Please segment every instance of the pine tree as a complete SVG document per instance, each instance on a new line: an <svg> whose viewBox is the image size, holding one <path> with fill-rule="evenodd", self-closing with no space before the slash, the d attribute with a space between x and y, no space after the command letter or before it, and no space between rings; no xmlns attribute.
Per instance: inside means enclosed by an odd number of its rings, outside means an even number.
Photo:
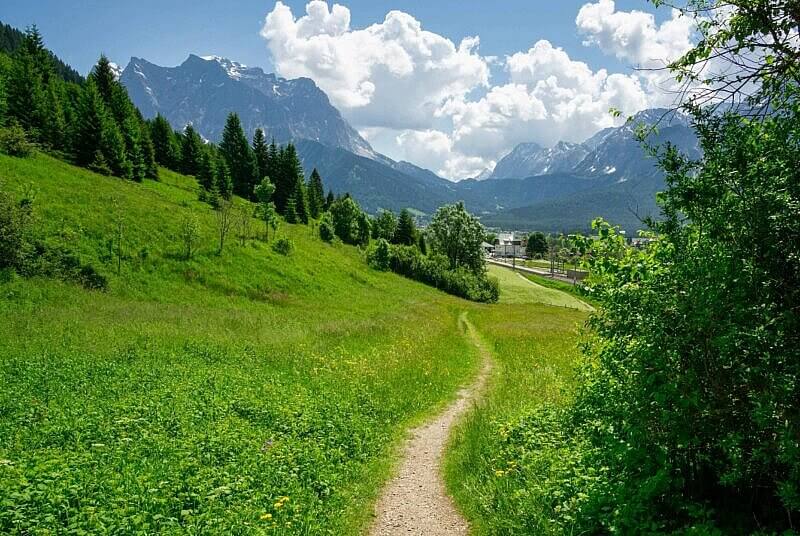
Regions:
<svg viewBox="0 0 800 536"><path fill-rule="evenodd" d="M311 218L318 219L324 210L325 208L325 195L321 177L315 167L311 174L307 190L308 194L309 214Z"/></svg>
<svg viewBox="0 0 800 536"><path fill-rule="evenodd" d="M191 124L188 124L181 138L181 150L180 171L187 175L197 175L199 169L200 161L203 149L203 142Z"/></svg>
<svg viewBox="0 0 800 536"><path fill-rule="evenodd" d="M139 126L141 145L145 169L145 177L156 180L159 180L158 167L155 158L155 152L148 125L144 121L140 121L138 126Z"/></svg>
<svg viewBox="0 0 800 536"><path fill-rule="evenodd" d="M158 114L150 125L150 130L156 161L159 165L175 170L178 168L178 158L179 149L176 145L175 134L169 123L162 115Z"/></svg>
<svg viewBox="0 0 800 536"><path fill-rule="evenodd" d="M262 180L269 175L269 146L267 145L263 130L259 128L255 130L253 141L253 152L255 160L256 178L256 185Z"/></svg>
<svg viewBox="0 0 800 536"><path fill-rule="evenodd" d="M276 189L274 197L276 206L281 214L285 209L288 198L297 190L297 184L298 180L303 181L303 171L294 145L290 143L286 147L281 149L278 158L277 172L273 178ZM300 202L296 198L295 203Z"/></svg>
<svg viewBox="0 0 800 536"><path fill-rule="evenodd" d="M16 120L33 138L38 139L39 130L42 126L43 104L45 96L41 74L37 68L33 57L26 52L26 48L20 48L14 57L7 81L7 115Z"/></svg>
<svg viewBox="0 0 800 536"><path fill-rule="evenodd" d="M82 93L75 128L75 137L73 143L73 150L76 162L82 166L88 166L94 162L98 151L102 153L101 149L104 125L107 123L105 107L94 82L91 78L86 83Z"/></svg>
<svg viewBox="0 0 800 536"><path fill-rule="evenodd" d="M89 76L95 83L98 91L105 105L110 108L112 103L114 87L117 82L109 59L102 53Z"/></svg>
<svg viewBox="0 0 800 536"><path fill-rule="evenodd" d="M68 140L66 138L67 124L64 109L64 105L65 97L63 93L63 82L54 77L48 83L44 93L43 108L43 123L40 138L43 143L51 149L60 150L64 149L67 145Z"/></svg>
<svg viewBox="0 0 800 536"><path fill-rule="evenodd" d="M274 185L275 183L275 178L279 170L278 171L279 163L279 150L274 138L273 138L269 146L268 151L268 155L267 174L271 179Z"/></svg>
<svg viewBox="0 0 800 536"><path fill-rule="evenodd" d="M253 154L244 132L239 118L236 113L230 113L226 121L220 146L220 152L229 167L233 183L233 189L235 194L248 199L252 198L254 186L256 182L254 178L255 170Z"/></svg>
<svg viewBox="0 0 800 536"><path fill-rule="evenodd" d="M407 209L403 209L400 214L397 229L394 238L393 243L405 245L411 245L415 244L417 240L417 235L416 226L410 211Z"/></svg>
<svg viewBox="0 0 800 536"><path fill-rule="evenodd" d="M215 173L215 186L223 198L227 200L231 199L233 192L233 185L231 175L227 164L224 158L217 158Z"/></svg>
<svg viewBox="0 0 800 536"><path fill-rule="evenodd" d="M100 149L114 175L123 178L133 178L133 165L128 159L126 153L125 140L119 128L112 118L106 114L103 118L102 124L100 144Z"/></svg>
<svg viewBox="0 0 800 536"><path fill-rule="evenodd" d="M284 218L287 223L293 224L298 222L298 216L296 210L296 204L295 199L292 194L286 201L284 212Z"/></svg>
<svg viewBox="0 0 800 536"><path fill-rule="evenodd" d="M196 177L199 184L204 192L209 192L214 189L216 178L216 172L210 151L211 150L204 150L202 154L198 173Z"/></svg>
<svg viewBox="0 0 800 536"><path fill-rule="evenodd" d="M331 207L335 201L335 197L333 191L329 190L328 194L325 201L325 211L329 211Z"/></svg>
<svg viewBox="0 0 800 536"><path fill-rule="evenodd" d="M306 224L309 222L309 207L308 196L305 184L301 174L297 179L292 197L295 203L295 210L297 217L297 221Z"/></svg>

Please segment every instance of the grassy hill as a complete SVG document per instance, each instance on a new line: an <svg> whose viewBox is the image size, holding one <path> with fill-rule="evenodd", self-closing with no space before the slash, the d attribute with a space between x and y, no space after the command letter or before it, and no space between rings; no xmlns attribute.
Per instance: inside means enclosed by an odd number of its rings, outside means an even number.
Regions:
<svg viewBox="0 0 800 536"><path fill-rule="evenodd" d="M517 279L501 278L501 304L478 306L396 275L370 270L358 248L321 242L309 226L282 225L276 234L295 243L294 253L282 257L261 239L230 237L218 256L215 213L198 199L196 180L161 169L162 181L137 183L94 174L41 154L25 159L0 156L1 189L34 200L34 229L50 246L69 249L108 279L108 291L94 291L53 279L29 278L0 271L0 505L0 533L103 532L358 534L370 522L374 499L390 471L403 430L438 411L476 372L478 356L459 328L458 317L464 311L492 344L499 362L489 400L466 424L472 432L453 443L457 471L449 479L466 512L476 525L511 514L477 509L465 490L479 489L478 500L491 496L491 452L497 450L495 423L516 414L562 381L539 373L555 352L558 371L568 370L575 354L572 336L585 313L565 307L573 299ZM198 219L201 238L196 256L185 261L179 236L181 221L190 214ZM113 244L121 227L124 256L119 273ZM253 219L252 235L262 232Z"/></svg>
<svg viewBox="0 0 800 536"><path fill-rule="evenodd" d="M324 244L305 226L282 225L277 234L293 240L296 252L285 258L259 240L230 240L222 255L216 255L214 213L197 199L195 180L161 170L162 181L137 184L97 175L40 154L27 160L0 156L0 173L5 189L16 192L33 183L37 226L50 242L68 246L110 279L108 292L91 291L55 280L24 279L6 272L0 284L0 532L58 531L66 527L91 531L206 531L257 532L271 527L293 533L355 533L372 511L368 506L387 473L390 448L404 428L444 403L475 370L475 353L458 331L457 317L466 303L396 275L369 270L357 248ZM192 261L182 260L177 239L181 218L190 212L199 218L203 245ZM126 257L120 276L107 252L121 216Z"/></svg>

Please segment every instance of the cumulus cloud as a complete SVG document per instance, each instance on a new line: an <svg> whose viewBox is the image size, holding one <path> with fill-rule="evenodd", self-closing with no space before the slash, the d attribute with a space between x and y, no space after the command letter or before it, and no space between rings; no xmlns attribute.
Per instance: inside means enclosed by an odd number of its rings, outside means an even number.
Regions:
<svg viewBox="0 0 800 536"><path fill-rule="evenodd" d="M443 36L424 30L420 21L402 11L390 11L382 21L362 29L351 29L350 10L342 5L313 0L306 5L305 14L296 18L289 7L279 1L266 17L262 32L278 73L287 78L303 76L313 78L352 124L380 149L453 179L476 175L518 143L534 141L546 146L561 141L582 141L598 130L621 122L608 113L613 106L628 115L665 101L655 76L637 71L626 74L593 71L587 64L571 59L564 50L543 39L529 49L501 58L480 55L478 37L467 37L457 45ZM652 15L639 11L617 12L613 0L601 0L581 7L575 22L587 46L597 46L607 53L637 65L652 66L654 61L674 58L690 46L691 22L675 14L659 26ZM490 84L490 69L505 69L508 81L500 85Z"/></svg>
<svg viewBox="0 0 800 536"><path fill-rule="evenodd" d="M678 10L673 9L671 18L660 25L656 24L655 18L652 14L636 10L625 12L617 11L614 0L600 0L584 5L579 11L575 21L578 29L585 38L584 45L598 45L605 53L612 54L618 58L644 68L661 68L687 51L692 45L691 37L694 30L694 19L682 15Z"/></svg>
<svg viewBox="0 0 800 536"><path fill-rule="evenodd" d="M330 8L323 0L313 0L307 4L305 16L295 19L290 8L279 1L267 16L261 34L266 40L278 72L285 77L311 77L329 95L334 105L343 109L354 123L367 126L385 126L411 128L426 128L434 111L444 99L471 91L475 87L489 85L489 63L478 54L478 37L467 37L457 46L449 39L422 29L421 23L402 11L390 11L382 22L363 29L350 29L350 9L337 4Z"/></svg>

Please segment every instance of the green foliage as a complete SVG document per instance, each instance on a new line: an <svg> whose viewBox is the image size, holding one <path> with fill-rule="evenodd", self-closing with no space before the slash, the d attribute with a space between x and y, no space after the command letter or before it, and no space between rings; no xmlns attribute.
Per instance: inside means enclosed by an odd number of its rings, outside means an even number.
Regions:
<svg viewBox="0 0 800 536"><path fill-rule="evenodd" d="M541 232L534 232L527 237L526 254L529 258L541 258L548 253L548 246L546 236Z"/></svg>
<svg viewBox="0 0 800 536"><path fill-rule="evenodd" d="M478 273L484 271L484 254L481 246L485 232L478 219L468 213L462 202L454 205L447 205L438 209L427 230L429 240L432 251L446 256L451 269L463 268Z"/></svg>
<svg viewBox="0 0 800 536"><path fill-rule="evenodd" d="M309 205L309 214L311 218L318 219L325 209L325 198L324 189L321 177L316 168L315 167L312 171L307 188Z"/></svg>
<svg viewBox="0 0 800 536"><path fill-rule="evenodd" d="M257 186L264 178L269 176L270 170L270 161L269 148L266 142L263 130L258 127L255 131L252 144L252 148L255 170L255 185Z"/></svg>
<svg viewBox="0 0 800 536"><path fill-rule="evenodd" d="M389 242L382 238L379 238L375 244L367 251L367 261L370 266L376 270L385 271L389 270L390 266L390 261L391 255Z"/></svg>
<svg viewBox="0 0 800 536"><path fill-rule="evenodd" d="M285 237L281 237L276 240L272 245L272 250L281 255L286 256L290 255L294 249L294 245L292 241Z"/></svg>
<svg viewBox="0 0 800 536"><path fill-rule="evenodd" d="M160 165L178 171L181 158L180 156L181 150L177 140L176 135L169 123L161 114L158 114L149 125L153 145L155 161Z"/></svg>
<svg viewBox="0 0 800 536"><path fill-rule="evenodd" d="M373 228L373 233L375 238L380 238L391 242L394 238L397 232L398 222L397 218L394 213L390 211L382 210L374 221Z"/></svg>
<svg viewBox="0 0 800 536"><path fill-rule="evenodd" d="M319 225L319 235L322 240L326 242L331 242L336 238L332 217L329 212L325 212L322 216Z"/></svg>
<svg viewBox="0 0 800 536"><path fill-rule="evenodd" d="M0 127L0 151L8 155L18 157L28 157L33 151L33 145L28 141L27 136L23 128L13 121L8 127Z"/></svg>
<svg viewBox="0 0 800 536"><path fill-rule="evenodd" d="M360 232L360 227L359 223L363 214L358 204L350 197L345 197L335 201L330 207L331 221L335 235L339 237L344 243L353 245L361 243L362 238Z"/></svg>
<svg viewBox="0 0 800 536"><path fill-rule="evenodd" d="M184 174L197 176L200 172L204 150L202 139L190 123L188 124L180 138L180 171Z"/></svg>
<svg viewBox="0 0 800 536"><path fill-rule="evenodd" d="M389 264L390 269L394 272L437 288L446 292L472 301L488 303L496 303L499 298L499 287L496 279L487 276L485 272L476 273L461 267L454 269L450 268L448 260L442 255L423 256L415 246L408 246L396 245L391 248Z"/></svg>
<svg viewBox="0 0 800 536"><path fill-rule="evenodd" d="M256 214L259 219L264 222L265 228L265 239L269 241L269 229L277 230L278 222L278 215L272 199L275 189L274 185L270 181L269 177L265 176L259 185L256 186L254 190L255 198L257 203L256 208Z"/></svg>
<svg viewBox="0 0 800 536"><path fill-rule="evenodd" d="M415 223L411 212L407 209L403 209L400 213L399 220L396 226L396 230L392 240L393 244L408 245L412 245L416 243L417 238L416 236L417 232Z"/></svg>
<svg viewBox="0 0 800 536"><path fill-rule="evenodd" d="M192 213L182 218L180 226L179 234L183 247L184 258L187 260L191 260L195 252L197 243L200 237L200 228L198 220Z"/></svg>
<svg viewBox="0 0 800 536"><path fill-rule="evenodd" d="M264 177L255 178L257 171L253 153L243 129L241 122L237 114L232 112L228 115L219 148L220 152L226 163L230 172L233 185L233 193L249 200L253 194L253 189L258 180Z"/></svg>

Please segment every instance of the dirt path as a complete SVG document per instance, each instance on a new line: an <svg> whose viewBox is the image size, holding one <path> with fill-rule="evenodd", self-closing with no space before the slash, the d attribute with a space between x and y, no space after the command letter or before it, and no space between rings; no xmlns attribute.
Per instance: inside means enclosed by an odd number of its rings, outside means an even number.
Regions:
<svg viewBox="0 0 800 536"><path fill-rule="evenodd" d="M471 385L459 391L457 400L432 420L410 431L410 436L403 449L402 459L398 472L385 488L376 506L375 519L370 531L370 536L403 535L465 535L469 533L469 525L455 508L451 499L447 494L442 476L442 458L452 428L483 392L491 369L491 355L476 335L464 312L458 320L466 334L479 350L482 361L481 371Z"/></svg>

